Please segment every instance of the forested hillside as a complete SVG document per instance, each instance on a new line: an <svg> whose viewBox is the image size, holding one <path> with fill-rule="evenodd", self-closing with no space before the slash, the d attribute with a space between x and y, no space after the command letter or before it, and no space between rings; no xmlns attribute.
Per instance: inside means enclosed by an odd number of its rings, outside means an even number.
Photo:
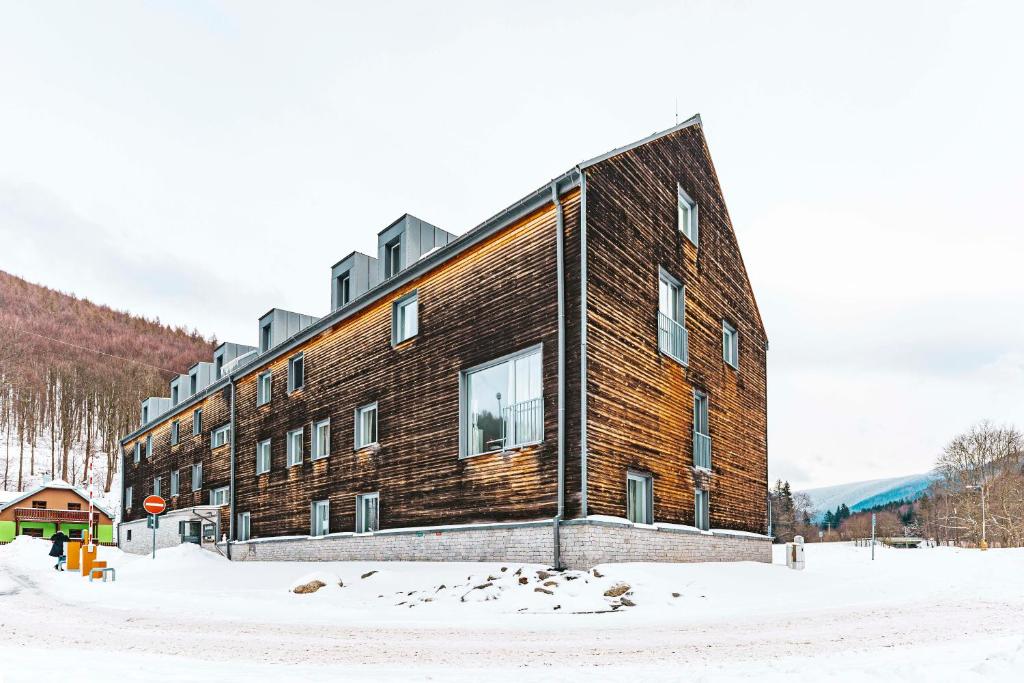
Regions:
<svg viewBox="0 0 1024 683"><path fill-rule="evenodd" d="M109 491L116 471L116 441L139 424L140 401L151 395L167 395L169 380L198 360L210 357L216 342L193 331L174 328L44 287L0 271L0 434L5 440L0 446L0 489L22 490L45 473L75 483L83 483L86 465L91 460L101 477L93 478L100 490Z"/></svg>

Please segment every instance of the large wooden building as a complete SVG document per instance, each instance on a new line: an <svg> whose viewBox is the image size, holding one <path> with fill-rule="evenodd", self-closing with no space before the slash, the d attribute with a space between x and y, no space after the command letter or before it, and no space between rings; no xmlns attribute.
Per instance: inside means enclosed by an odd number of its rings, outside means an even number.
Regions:
<svg viewBox="0 0 1024 683"><path fill-rule="evenodd" d="M124 532L144 524L143 497L159 492L176 512L220 510L208 541L233 558L518 559L579 566L607 560L767 559L766 336L698 116L670 129L578 165L459 237L408 214L380 232L377 256L352 253L331 269L331 312L320 318L272 308L259 322L257 347L229 343L170 383L171 397L144 401L142 426L123 440L122 546L136 550Z"/></svg>

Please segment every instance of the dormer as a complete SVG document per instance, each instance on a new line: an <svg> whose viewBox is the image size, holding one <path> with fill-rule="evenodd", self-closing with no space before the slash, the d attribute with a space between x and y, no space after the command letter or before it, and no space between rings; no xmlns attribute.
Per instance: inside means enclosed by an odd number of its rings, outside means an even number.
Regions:
<svg viewBox="0 0 1024 683"><path fill-rule="evenodd" d="M170 381L170 396L171 408L186 400L190 396L189 391L189 375L180 375Z"/></svg>
<svg viewBox="0 0 1024 683"><path fill-rule="evenodd" d="M394 276L414 264L423 256L437 248L442 247L454 240L455 236L410 214L405 214L378 234L378 276L381 282Z"/></svg>
<svg viewBox="0 0 1024 683"><path fill-rule="evenodd" d="M275 308L267 312L259 321L259 352L263 353L273 348L317 321L316 317Z"/></svg>
<svg viewBox="0 0 1024 683"><path fill-rule="evenodd" d="M171 406L171 399L166 397L150 397L141 402L141 425L144 426L169 410Z"/></svg>
<svg viewBox="0 0 1024 683"><path fill-rule="evenodd" d="M189 395L191 396L203 390L213 382L213 371L214 367L213 363L205 362L198 362L189 369Z"/></svg>
<svg viewBox="0 0 1024 683"><path fill-rule="evenodd" d="M236 359L256 350L255 347L235 343L225 342L216 348L213 355L213 366L211 382L216 381L223 375L224 367Z"/></svg>
<svg viewBox="0 0 1024 683"><path fill-rule="evenodd" d="M354 252L332 266L331 283L331 311L340 308L374 287L380 282L378 259L359 252Z"/></svg>

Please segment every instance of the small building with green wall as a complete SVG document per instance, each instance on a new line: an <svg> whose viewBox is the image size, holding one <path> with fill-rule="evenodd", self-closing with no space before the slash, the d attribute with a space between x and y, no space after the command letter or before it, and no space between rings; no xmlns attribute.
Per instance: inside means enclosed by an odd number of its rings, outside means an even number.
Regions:
<svg viewBox="0 0 1024 683"><path fill-rule="evenodd" d="M6 543L21 535L48 538L59 530L74 540L81 537L90 524L88 495L82 490L62 480L53 480L26 492L7 492L0 503L0 543ZM113 522L109 511L94 504L92 521L97 541L103 543L113 543Z"/></svg>

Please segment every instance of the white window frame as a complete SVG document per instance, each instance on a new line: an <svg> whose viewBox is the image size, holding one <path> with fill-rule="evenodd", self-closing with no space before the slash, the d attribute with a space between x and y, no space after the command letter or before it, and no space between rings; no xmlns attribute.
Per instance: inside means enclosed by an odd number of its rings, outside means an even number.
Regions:
<svg viewBox="0 0 1024 683"><path fill-rule="evenodd" d="M347 305L351 300L351 270L347 270L336 277L336 300L338 308Z"/></svg>
<svg viewBox="0 0 1024 683"><path fill-rule="evenodd" d="M152 459L153 455L153 445L152 434L146 436L146 459Z"/></svg>
<svg viewBox="0 0 1024 683"><path fill-rule="evenodd" d="M263 353L269 350L273 344L273 334L272 321L269 321L260 327L260 353Z"/></svg>
<svg viewBox="0 0 1024 683"><path fill-rule="evenodd" d="M230 439L230 422L211 431L211 450L227 445ZM219 441L222 437L223 440Z"/></svg>
<svg viewBox="0 0 1024 683"><path fill-rule="evenodd" d="M709 397L705 392L694 390L693 395L693 461L694 467L707 471L711 471L712 455L712 443L710 435L710 408ZM706 442L707 454L707 463L699 462L698 452L702 446L698 445L700 441Z"/></svg>
<svg viewBox="0 0 1024 683"><path fill-rule="evenodd" d="M395 301L392 306L392 345L395 346L418 336L418 290L414 290ZM410 331L405 335L405 317L411 307L413 317Z"/></svg>
<svg viewBox="0 0 1024 683"><path fill-rule="evenodd" d="M459 445L460 458L474 457L538 444L544 441L545 424L544 391L544 362L542 345L538 344L531 347L506 355L467 369L460 372L459 423L460 432ZM538 439L522 440L513 437L512 443L504 443L501 450L484 450L474 453L470 443L472 426L470 412L470 379L473 374L507 363L514 363L520 359L529 357L534 354L538 354L540 369L540 396L526 401L540 401L540 427ZM507 435L503 438L508 439Z"/></svg>
<svg viewBox="0 0 1024 683"><path fill-rule="evenodd" d="M194 463L191 467L191 486L193 492L201 491L202 487L202 462Z"/></svg>
<svg viewBox="0 0 1024 683"><path fill-rule="evenodd" d="M687 367L688 364L688 332L686 328L686 287L676 278L659 266L658 315L658 337L657 342L659 352ZM676 345L677 335L680 340Z"/></svg>
<svg viewBox="0 0 1024 683"><path fill-rule="evenodd" d="M384 249L384 256L385 262L384 266L385 272L385 279L389 279L399 273L402 268L401 258L403 235L400 234L385 244ZM393 253L397 255L392 259ZM398 262L393 264L393 260Z"/></svg>
<svg viewBox="0 0 1024 683"><path fill-rule="evenodd" d="M722 324L723 348L723 361L735 369L739 369L739 334L737 329L727 321L723 319Z"/></svg>
<svg viewBox="0 0 1024 683"><path fill-rule="evenodd" d="M137 441L134 447L133 460L134 464L138 464L141 460L142 446L142 441Z"/></svg>
<svg viewBox="0 0 1024 683"><path fill-rule="evenodd" d="M304 433L304 427L287 432L286 436L287 466L290 467L302 464L304 457L303 449Z"/></svg>
<svg viewBox="0 0 1024 683"><path fill-rule="evenodd" d="M288 385L287 392L291 393L295 391L300 390L304 387L305 373L305 369L304 352L299 352L288 359ZM301 363L302 373L302 377L300 382L296 385L295 378L296 374L294 368L296 363Z"/></svg>
<svg viewBox="0 0 1024 683"><path fill-rule="evenodd" d="M707 532L710 528L710 494L708 490L697 488L695 492L694 527Z"/></svg>
<svg viewBox="0 0 1024 683"><path fill-rule="evenodd" d="M241 541L248 541L251 537L251 517L249 512L242 512L237 515L237 527L236 540Z"/></svg>
<svg viewBox="0 0 1024 683"><path fill-rule="evenodd" d="M257 376L257 387L256 406L262 406L268 404L272 398L272 370L266 370Z"/></svg>
<svg viewBox="0 0 1024 683"><path fill-rule="evenodd" d="M133 505L133 487L128 485L125 489L125 502L124 509L128 510L132 509Z"/></svg>
<svg viewBox="0 0 1024 683"><path fill-rule="evenodd" d="M653 477L649 474L629 471L627 475L626 497L627 501L626 507L627 519L634 523L645 524L653 524ZM632 500L630 494L630 486L631 482L635 482L635 486L642 486L642 507L640 519L634 519L636 510L631 511Z"/></svg>
<svg viewBox="0 0 1024 683"><path fill-rule="evenodd" d="M311 446L311 461L319 460L330 456L330 418L313 423L312 429ZM321 443L320 431L325 427L326 429L326 443Z"/></svg>
<svg viewBox="0 0 1024 683"><path fill-rule="evenodd" d="M171 424L170 445L175 446L179 444L180 438L180 420L174 420Z"/></svg>
<svg viewBox="0 0 1024 683"><path fill-rule="evenodd" d="M379 530L380 516L380 503L379 492L373 492L371 493L361 494L356 496L356 533L372 533ZM376 514L371 528L367 528L364 504L372 500L376 502Z"/></svg>
<svg viewBox="0 0 1024 683"><path fill-rule="evenodd" d="M180 491L180 471L176 469L170 472L170 497L175 497L179 495Z"/></svg>
<svg viewBox="0 0 1024 683"><path fill-rule="evenodd" d="M256 452L256 474L258 475L270 472L271 468L271 439L266 439L257 443Z"/></svg>
<svg viewBox="0 0 1024 683"><path fill-rule="evenodd" d="M153 495L157 496L161 496L161 489L162 477L158 476L154 477L153 484Z"/></svg>
<svg viewBox="0 0 1024 683"><path fill-rule="evenodd" d="M310 536L324 536L330 534L330 502L328 498L324 500L319 500L311 502L311 519ZM323 519L323 529L318 528L319 519L317 511L321 509L326 509L326 514Z"/></svg>
<svg viewBox="0 0 1024 683"><path fill-rule="evenodd" d="M226 486L211 489L209 496L209 505L225 506L230 504L229 498L230 488ZM224 502L215 502L220 499Z"/></svg>
<svg viewBox="0 0 1024 683"><path fill-rule="evenodd" d="M379 414L377 401L360 407L355 410L354 429L354 449L357 450L377 445L379 438ZM372 439L368 440L363 428L363 416L369 412L373 412L373 428L374 432Z"/></svg>
<svg viewBox="0 0 1024 683"><path fill-rule="evenodd" d="M680 184L677 184L677 220L678 228L695 246L698 245L699 235L698 208L697 204L685 191Z"/></svg>
<svg viewBox="0 0 1024 683"><path fill-rule="evenodd" d="M198 408L193 411L193 426L192 433L194 437L200 434L202 430L202 408Z"/></svg>

